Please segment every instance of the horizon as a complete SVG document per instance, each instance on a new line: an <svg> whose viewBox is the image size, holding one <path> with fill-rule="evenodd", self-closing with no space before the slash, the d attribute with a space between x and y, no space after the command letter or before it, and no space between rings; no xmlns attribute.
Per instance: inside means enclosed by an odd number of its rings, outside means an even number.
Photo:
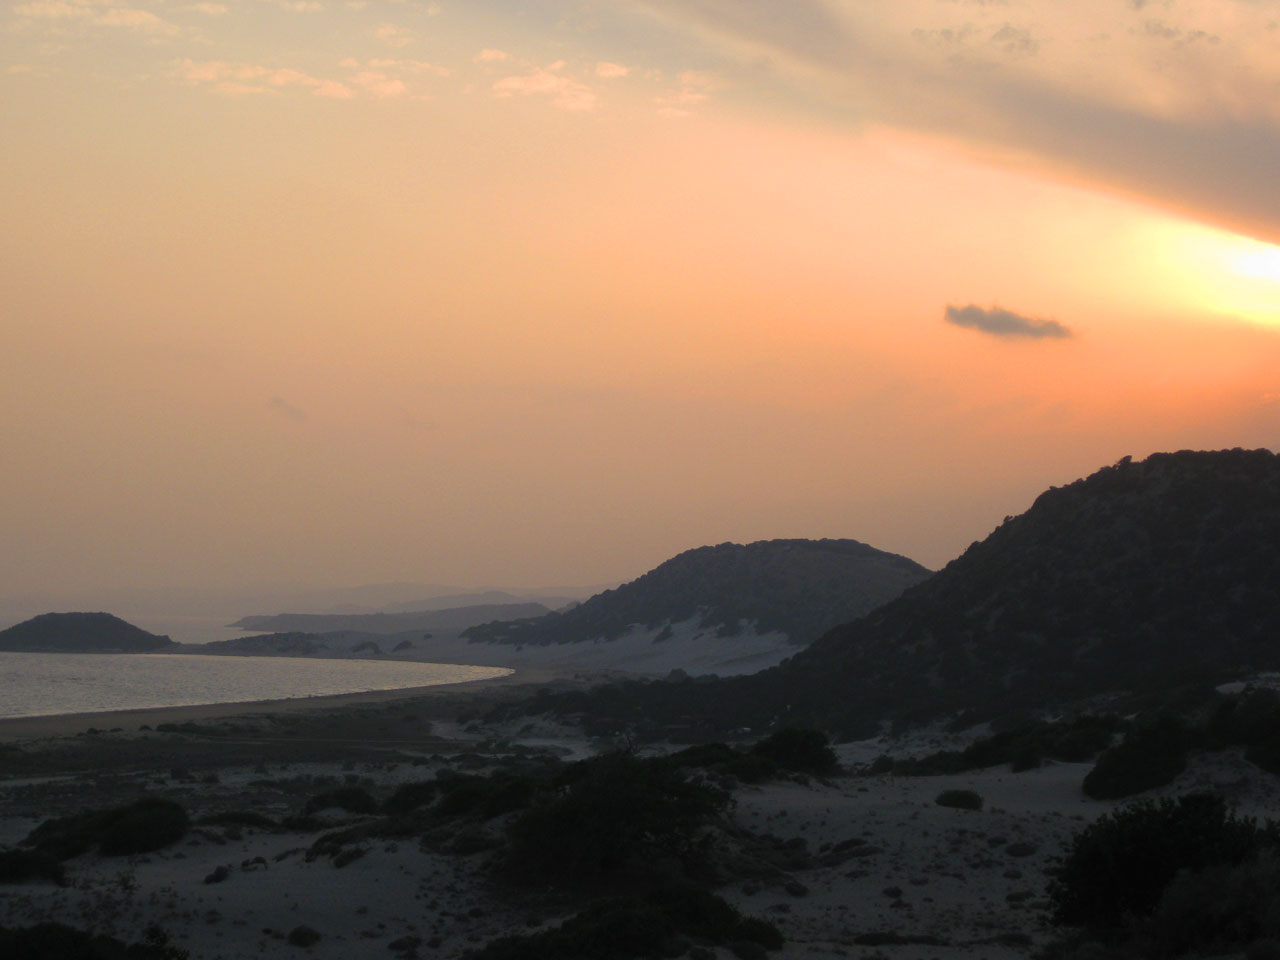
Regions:
<svg viewBox="0 0 1280 960"><path fill-rule="evenodd" d="M1280 113L1274 100L1280 15L1248 0L1199 7L1091 0L1076 5L800 0L783 8L761 1L501 2L24 0L0 15L0 118L4 123L0 303L7 339L0 384L7 468L0 474L3 599L157 592L325 591L409 581L467 591L520 583L621 584L694 546L785 538L852 538L938 570L1050 486L1071 483L1123 458L1183 449L1280 448Z"/></svg>

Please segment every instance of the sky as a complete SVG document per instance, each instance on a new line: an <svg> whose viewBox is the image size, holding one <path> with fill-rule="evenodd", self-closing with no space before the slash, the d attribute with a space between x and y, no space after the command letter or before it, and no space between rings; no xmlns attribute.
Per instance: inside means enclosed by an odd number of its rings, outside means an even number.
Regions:
<svg viewBox="0 0 1280 960"><path fill-rule="evenodd" d="M437 0L8 0L0 15L0 591L9 595L128 588L413 582L530 588L627 580L692 546L782 537L851 537L939 568L1048 487L1157 450L1280 447L1280 0Z"/></svg>

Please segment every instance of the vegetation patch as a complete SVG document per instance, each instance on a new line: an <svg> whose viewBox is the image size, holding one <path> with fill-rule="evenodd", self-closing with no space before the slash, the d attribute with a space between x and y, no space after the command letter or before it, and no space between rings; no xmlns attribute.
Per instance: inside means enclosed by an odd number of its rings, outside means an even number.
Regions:
<svg viewBox="0 0 1280 960"><path fill-rule="evenodd" d="M1015 772L1039 767L1045 760L1068 762L1085 762L1108 748L1123 722L1113 716L1084 715L1068 721L1029 721L980 739L960 751L939 751L919 759L909 758L894 761L890 758L879 758L868 772L911 776L950 775L1006 764Z"/></svg>
<svg viewBox="0 0 1280 960"><path fill-rule="evenodd" d="M1095 799L1114 799L1126 797L1171 783L1186 768L1188 753L1192 740L1190 732L1180 720L1165 715L1149 725L1136 727L1127 734L1123 742L1103 752L1083 783L1083 792Z"/></svg>
<svg viewBox="0 0 1280 960"><path fill-rule="evenodd" d="M958 789L951 789L941 792L935 799L935 803L940 806L975 811L982 810L984 802L981 795L972 790Z"/></svg>
<svg viewBox="0 0 1280 960"><path fill-rule="evenodd" d="M583 886L618 876L643 863L646 867L675 860L681 870L691 870L703 849L699 830L710 818L728 807L729 794L705 783L694 782L665 762L640 759L625 753L613 753L575 764L563 771L541 798L511 824L504 868L511 876L541 883L552 882Z"/></svg>
<svg viewBox="0 0 1280 960"><path fill-rule="evenodd" d="M190 826L190 820L185 810L173 800L159 797L144 797L126 806L45 821L26 838L23 844L59 860L65 860L83 853L96 846L102 855L117 856L147 853L161 849L179 841L185 836Z"/></svg>
<svg viewBox="0 0 1280 960"><path fill-rule="evenodd" d="M1212 868L1236 867L1262 852L1280 847L1280 828L1270 821L1261 827L1253 820L1234 817L1220 797L1196 793L1174 800L1142 801L1104 815L1077 835L1056 870L1049 891L1055 923L1081 927L1105 937L1116 938L1132 921L1151 918L1180 870L1199 875Z"/></svg>

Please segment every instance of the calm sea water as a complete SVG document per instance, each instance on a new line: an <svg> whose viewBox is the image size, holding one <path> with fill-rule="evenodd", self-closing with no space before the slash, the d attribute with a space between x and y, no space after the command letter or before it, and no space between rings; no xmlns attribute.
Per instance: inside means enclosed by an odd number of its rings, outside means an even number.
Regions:
<svg viewBox="0 0 1280 960"><path fill-rule="evenodd" d="M291 698L394 689L462 682L505 675L511 671L501 668L421 663L417 662L154 654L45 654L0 652L0 718Z"/></svg>

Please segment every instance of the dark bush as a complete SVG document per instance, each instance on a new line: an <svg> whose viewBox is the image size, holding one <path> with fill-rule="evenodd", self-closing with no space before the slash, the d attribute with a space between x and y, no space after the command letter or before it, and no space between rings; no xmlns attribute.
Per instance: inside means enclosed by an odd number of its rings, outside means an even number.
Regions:
<svg viewBox="0 0 1280 960"><path fill-rule="evenodd" d="M1016 726L977 740L961 751L940 751L920 759L910 759L900 762L893 772L908 775L949 775L1008 763L1015 773L1039 767L1045 759L1082 763L1107 748L1121 723L1116 717L1085 715L1069 721L1025 721ZM872 768L872 772L889 772Z"/></svg>
<svg viewBox="0 0 1280 960"><path fill-rule="evenodd" d="M1280 861L1273 851L1265 851L1236 865L1222 864L1208 867L1199 872L1181 871L1167 887L1144 932L1148 944L1147 955L1155 957L1176 957L1193 951L1204 956L1238 952L1251 943L1266 938L1280 937Z"/></svg>
<svg viewBox="0 0 1280 960"><path fill-rule="evenodd" d="M938 806L976 811L981 810L984 802L982 796L972 790L952 789L941 792L934 801Z"/></svg>
<svg viewBox="0 0 1280 960"><path fill-rule="evenodd" d="M80 930L57 923L44 923L33 926L13 929L0 928L0 955L23 960L186 960L189 954L170 945L166 934L157 927L152 926L141 943L127 944L115 938Z"/></svg>
<svg viewBox="0 0 1280 960"><path fill-rule="evenodd" d="M433 802L439 792L440 784L435 780L401 784L383 805L383 812L393 815L404 815Z"/></svg>
<svg viewBox="0 0 1280 960"><path fill-rule="evenodd" d="M1132 730L1122 743L1103 752L1083 783L1083 792L1095 799L1118 799L1169 784L1185 769L1190 741L1189 733L1179 720L1166 716L1149 725Z"/></svg>
<svg viewBox="0 0 1280 960"><path fill-rule="evenodd" d="M180 840L187 832L190 822L185 810L173 800L156 797L145 797L123 807L46 821L34 830L24 842L39 851L62 861L78 855L97 845L101 853L108 856L146 853L161 849Z"/></svg>
<svg viewBox="0 0 1280 960"><path fill-rule="evenodd" d="M1203 793L1155 803L1144 800L1102 816L1075 837L1069 850L1056 868L1049 892L1055 922L1105 932L1119 931L1129 919L1149 917L1179 871L1201 871L1216 865L1237 865L1263 848L1276 847L1278 831L1270 822L1261 829L1254 821L1234 818L1221 798Z"/></svg>
<svg viewBox="0 0 1280 960"><path fill-rule="evenodd" d="M487 776L453 775L439 780L440 799L431 810L433 816L448 819L467 817L486 820L523 808L531 802L540 784L532 777L501 772Z"/></svg>
<svg viewBox="0 0 1280 960"><path fill-rule="evenodd" d="M822 731L810 729L785 728L754 745L753 752L772 760L784 769L818 775L828 775L836 772L839 767L838 758L830 746L828 737Z"/></svg>
<svg viewBox="0 0 1280 960"><path fill-rule="evenodd" d="M516 878L586 885L617 874L643 855L657 860L674 857L688 865L698 847L698 830L708 818L722 811L730 801L727 794L708 785L687 780L677 769L660 762L641 760L621 752L591 759L567 768L543 800L530 808L510 826L507 865Z"/></svg>
<svg viewBox="0 0 1280 960"><path fill-rule="evenodd" d="M377 812L377 803L367 791L359 787L344 787L318 794L307 801L304 811L304 815L311 815L319 811L332 808L338 808L354 814L372 814Z"/></svg>
<svg viewBox="0 0 1280 960"><path fill-rule="evenodd" d="M762 753L740 751L722 742L715 742L691 747L667 756L659 761L677 767L692 767L703 768L719 774L731 776L748 783L759 783L778 776L779 763Z"/></svg>

